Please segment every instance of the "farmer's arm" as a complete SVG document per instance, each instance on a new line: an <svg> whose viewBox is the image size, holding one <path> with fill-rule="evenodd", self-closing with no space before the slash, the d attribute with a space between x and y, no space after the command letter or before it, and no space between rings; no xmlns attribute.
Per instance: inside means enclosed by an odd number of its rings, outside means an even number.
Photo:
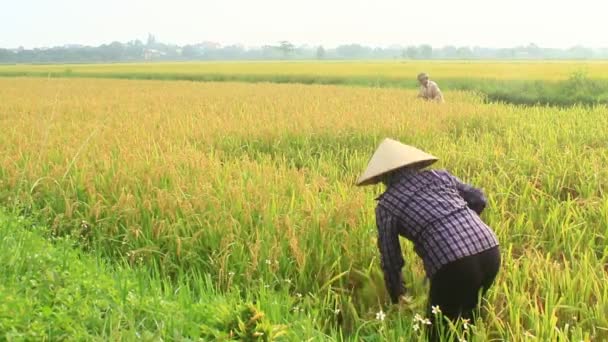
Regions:
<svg viewBox="0 0 608 342"><path fill-rule="evenodd" d="M424 87L421 86L419 90L418 96L416 97L421 98L425 98L426 96Z"/></svg>
<svg viewBox="0 0 608 342"><path fill-rule="evenodd" d="M461 181L458 177L452 176L456 184L456 186L462 198L466 201L469 208L473 210L478 214L481 214L485 208L487 204L487 200L482 190L474 187Z"/></svg>
<svg viewBox="0 0 608 342"><path fill-rule="evenodd" d="M434 83L430 85L431 89L431 96L434 101L438 102L442 102L443 100L443 96L439 87Z"/></svg>
<svg viewBox="0 0 608 342"><path fill-rule="evenodd" d="M404 264L395 217L384 208L378 206L376 210L376 217L378 232L378 247L380 251L381 259L381 264L384 274L385 285L390 295L391 300L394 304L399 302L399 297L405 293L401 270Z"/></svg>

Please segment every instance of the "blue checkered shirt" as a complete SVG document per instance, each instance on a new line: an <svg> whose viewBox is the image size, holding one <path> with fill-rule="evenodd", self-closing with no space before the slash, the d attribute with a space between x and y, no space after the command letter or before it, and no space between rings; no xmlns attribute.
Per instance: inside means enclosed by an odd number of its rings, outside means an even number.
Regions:
<svg viewBox="0 0 608 342"><path fill-rule="evenodd" d="M403 283L401 269L405 266L398 236L402 236L413 242L415 251L422 259L426 273L429 280L444 265L464 257L480 253L499 245L494 233L478 216L486 207L486 200L482 191L462 182L458 178L443 170L428 170L420 171L404 169L391 176L387 185L387 189L378 199L376 214L378 233L378 246L381 256L381 262L387 288L394 303L405 290Z"/></svg>

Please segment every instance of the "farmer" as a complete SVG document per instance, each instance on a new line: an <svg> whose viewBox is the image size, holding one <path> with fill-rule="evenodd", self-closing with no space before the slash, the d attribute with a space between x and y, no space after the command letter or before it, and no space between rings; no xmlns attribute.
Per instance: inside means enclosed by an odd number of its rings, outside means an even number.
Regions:
<svg viewBox="0 0 608 342"><path fill-rule="evenodd" d="M431 307L439 308L444 316L452 320L459 318L471 319L479 304L478 293L484 294L492 284L499 270L500 264L499 244L494 233L478 216L486 207L486 200L482 191L464 183L445 170L423 170L435 162L437 158L422 151L391 139L385 139L373 155L366 169L357 182L359 186L375 184L382 181L386 186L386 191L377 198L376 217L381 264L387 289L393 303L398 303L405 290L401 269L404 265L399 236L403 236L413 242L416 253L422 259L425 271L430 283L428 314L432 321Z"/></svg>
<svg viewBox="0 0 608 342"><path fill-rule="evenodd" d="M427 100L443 103L444 101L442 93L437 84L433 81L429 80L428 74L424 73L420 73L417 77L420 84L420 91L418 97Z"/></svg>

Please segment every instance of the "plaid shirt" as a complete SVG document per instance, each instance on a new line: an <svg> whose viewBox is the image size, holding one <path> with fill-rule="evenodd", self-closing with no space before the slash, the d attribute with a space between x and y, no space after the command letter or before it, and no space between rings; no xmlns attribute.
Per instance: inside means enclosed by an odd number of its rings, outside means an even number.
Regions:
<svg viewBox="0 0 608 342"><path fill-rule="evenodd" d="M487 202L482 191L464 183L446 171L432 170L418 171L405 169L398 172L389 180L387 190L379 197L376 212L378 231L378 245L381 255L381 262L385 277L386 286L394 302L398 301L398 297L405 292L401 270L404 265L399 236L403 236L413 242L416 253L422 258L427 277L431 278L442 266L461 258L479 253L497 246L498 242L494 233L478 216L485 208Z"/></svg>

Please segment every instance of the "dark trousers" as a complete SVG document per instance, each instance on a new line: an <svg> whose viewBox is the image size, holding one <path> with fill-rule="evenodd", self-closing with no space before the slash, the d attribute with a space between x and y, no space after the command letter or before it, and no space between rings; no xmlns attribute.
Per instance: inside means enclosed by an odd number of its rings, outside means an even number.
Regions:
<svg viewBox="0 0 608 342"><path fill-rule="evenodd" d="M492 285L498 273L501 262L499 247L495 247L484 252L457 260L444 266L431 278L428 313L427 317L434 318L431 310L432 306L439 306L443 316L455 322L458 318L471 319L471 324L479 306L480 295L483 296ZM433 323L430 336L432 340L437 340L436 321L431 319Z"/></svg>

